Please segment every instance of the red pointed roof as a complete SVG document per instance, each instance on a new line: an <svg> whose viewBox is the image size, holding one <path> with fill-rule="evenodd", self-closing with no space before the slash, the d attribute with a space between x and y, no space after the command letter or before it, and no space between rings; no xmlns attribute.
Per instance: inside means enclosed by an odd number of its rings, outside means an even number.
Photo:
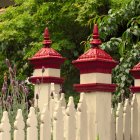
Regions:
<svg viewBox="0 0 140 140"><path fill-rule="evenodd" d="M135 79L140 79L140 63L139 63L133 67L134 68L130 70L131 73L134 78L135 76Z"/></svg>
<svg viewBox="0 0 140 140"><path fill-rule="evenodd" d="M111 56L104 51L99 48L95 47L97 48L92 48L90 49L82 55L76 60L76 62L89 61L95 60L110 61L114 61Z"/></svg>
<svg viewBox="0 0 140 140"><path fill-rule="evenodd" d="M73 61L74 63L77 62L89 61L96 60L108 61L112 61L115 62L109 54L108 54L103 50L99 48L99 45L102 43L100 39L99 38L98 28L97 24L94 25L93 34L93 38L90 43L91 45L91 49L90 49L78 58L77 60Z"/></svg>
<svg viewBox="0 0 140 140"><path fill-rule="evenodd" d="M112 69L117 65L117 62L114 60L113 59L110 55L105 52L104 50L100 49L99 44L100 46L102 42L101 41L99 37L98 28L97 24L95 24L93 30L93 38L90 43L91 44L91 48L86 52L82 55L76 60L73 61L74 65L80 70L80 73L85 73L96 72L107 73L111 73Z"/></svg>
<svg viewBox="0 0 140 140"><path fill-rule="evenodd" d="M42 68L43 65L46 68L60 68L61 64L64 62L65 58L64 58L56 51L52 48L51 49L52 40L51 42L49 32L47 27L44 32L44 39L43 43L44 47L39 50L32 58L29 58L29 60L34 67L35 69Z"/></svg>
<svg viewBox="0 0 140 140"><path fill-rule="evenodd" d="M49 58L54 57L58 58L62 58L62 57L58 52L51 48L47 48L43 47L45 48L41 48L41 50L40 50L30 59L28 60L38 59Z"/></svg>
<svg viewBox="0 0 140 140"><path fill-rule="evenodd" d="M44 39L43 43L44 47L42 48L40 49L42 50L40 50L31 58L29 60L41 59L46 58L56 57L57 58L63 58L59 53L52 48L51 49L52 40L51 42L49 32L47 27L44 32Z"/></svg>
<svg viewBox="0 0 140 140"><path fill-rule="evenodd" d="M139 63L133 67L132 71L140 71L140 63Z"/></svg>

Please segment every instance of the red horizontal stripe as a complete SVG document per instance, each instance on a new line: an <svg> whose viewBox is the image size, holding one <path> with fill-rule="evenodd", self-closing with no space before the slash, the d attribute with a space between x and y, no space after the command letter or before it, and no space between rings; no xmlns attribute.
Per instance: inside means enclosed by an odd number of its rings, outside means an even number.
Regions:
<svg viewBox="0 0 140 140"><path fill-rule="evenodd" d="M37 80L39 80L41 84L42 83L50 83L61 84L65 81L64 80L63 78L55 77L48 76L44 77L45 76L41 77L35 77L33 76L29 78L29 81L35 84L37 84Z"/></svg>
<svg viewBox="0 0 140 140"><path fill-rule="evenodd" d="M96 83L92 83L90 84L75 84L74 87L76 91L81 92L88 92L97 91L110 92L114 92L116 88L116 84L110 84Z"/></svg>

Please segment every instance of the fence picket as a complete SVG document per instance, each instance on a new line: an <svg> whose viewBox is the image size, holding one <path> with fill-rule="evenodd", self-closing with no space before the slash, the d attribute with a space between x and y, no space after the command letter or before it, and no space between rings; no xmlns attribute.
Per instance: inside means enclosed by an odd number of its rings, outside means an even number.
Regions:
<svg viewBox="0 0 140 140"><path fill-rule="evenodd" d="M73 100L73 97L69 97L69 101L67 106L65 120L66 121L65 124L66 134L65 132L66 140L76 140L76 113Z"/></svg>
<svg viewBox="0 0 140 140"><path fill-rule="evenodd" d="M116 115L116 140L123 140L123 110L122 103L119 103L117 108Z"/></svg>
<svg viewBox="0 0 140 140"><path fill-rule="evenodd" d="M76 140L88 140L88 131L87 133L88 128L86 127L88 127L87 116L87 107L85 99L85 94L83 93L80 94L80 99L78 104L76 116L77 128Z"/></svg>
<svg viewBox="0 0 140 140"><path fill-rule="evenodd" d="M53 117L53 116L55 105L55 101L53 97L51 95L49 105L50 115L52 119Z"/></svg>
<svg viewBox="0 0 140 140"><path fill-rule="evenodd" d="M131 111L129 103L129 99L126 99L125 101L124 108L123 112L124 110L123 115L123 126L124 140L130 140L131 125L131 112L129 111Z"/></svg>
<svg viewBox="0 0 140 140"><path fill-rule="evenodd" d="M66 107L66 105L65 94L63 93L61 93L60 102L61 100L61 106Z"/></svg>
<svg viewBox="0 0 140 140"><path fill-rule="evenodd" d="M9 122L8 113L9 112L5 111L4 110L3 115L0 126L0 140L11 140L11 133L10 135L11 126Z"/></svg>
<svg viewBox="0 0 140 140"><path fill-rule="evenodd" d="M134 93L131 103L131 140L138 140L138 106L136 96Z"/></svg>
<svg viewBox="0 0 140 140"><path fill-rule="evenodd" d="M25 140L25 131L24 133L25 124L23 118L22 111L20 108L17 113L16 120L14 123L14 129L15 127L14 134L14 140L20 140L18 139L22 140Z"/></svg>
<svg viewBox="0 0 140 140"><path fill-rule="evenodd" d="M58 101L54 112L53 125L53 140L64 140L64 115L62 110L61 103L62 102Z"/></svg>
<svg viewBox="0 0 140 140"><path fill-rule="evenodd" d="M40 130L40 140L51 140L51 122L50 113L48 107L47 103L46 105L45 103L44 108L41 114L40 121L41 119Z"/></svg>
<svg viewBox="0 0 140 140"><path fill-rule="evenodd" d="M111 112L111 140L115 140L115 135L116 129L115 124L116 124L115 120L114 109L112 107Z"/></svg>
<svg viewBox="0 0 140 140"><path fill-rule="evenodd" d="M27 121L27 127L28 125L27 132L27 140L38 140L38 136L37 123L37 118L35 112L35 108L31 107L30 110Z"/></svg>

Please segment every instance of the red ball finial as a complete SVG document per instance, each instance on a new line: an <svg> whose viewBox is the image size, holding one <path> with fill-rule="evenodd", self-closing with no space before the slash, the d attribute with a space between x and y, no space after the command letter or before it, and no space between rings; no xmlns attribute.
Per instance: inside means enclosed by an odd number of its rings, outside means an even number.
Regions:
<svg viewBox="0 0 140 140"><path fill-rule="evenodd" d="M44 47L50 47L50 46L52 42L50 39L49 31L47 27L44 32L44 39L43 43Z"/></svg>
<svg viewBox="0 0 140 140"><path fill-rule="evenodd" d="M99 39L99 35L98 28L97 24L95 24L93 30L93 40L89 43L93 46L91 47L97 47L101 44L102 44L101 40Z"/></svg>

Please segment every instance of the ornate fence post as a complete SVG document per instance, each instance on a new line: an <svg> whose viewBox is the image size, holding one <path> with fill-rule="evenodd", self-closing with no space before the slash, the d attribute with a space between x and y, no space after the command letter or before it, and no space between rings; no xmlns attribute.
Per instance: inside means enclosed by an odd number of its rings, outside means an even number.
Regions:
<svg viewBox="0 0 140 140"><path fill-rule="evenodd" d="M89 140L94 140L98 137L102 140L110 140L110 137L111 125L109 125L111 121L111 92L113 92L114 91L116 86L113 84L111 84L111 74L112 70L117 64L117 62L113 60L111 56L109 55L104 51L99 48L100 43L101 45L101 41L99 38L98 28L96 24L94 26L93 35L93 39L90 43L91 45L91 49L90 49L78 58L77 60L73 61L74 65L80 70L80 84L73 85L78 92L85 92L86 94L86 100L88 112L89 130L88 129L89 135Z"/></svg>
<svg viewBox="0 0 140 140"><path fill-rule="evenodd" d="M57 93L58 93L60 89L60 85L63 83L63 79L61 78L60 77L60 67L63 62L64 62L65 58L64 58L57 52L52 48L51 47L52 40L51 42L50 38L48 28L46 28L44 32L44 39L43 43L44 47L36 53L33 57L29 59L30 62L33 66L34 70L33 75L29 80L33 83L35 84L35 98L39 98L40 99L35 101L35 106L39 105L40 110L42 110L44 106L45 103L46 105L49 101L50 93L50 89L51 83L55 83L56 94Z"/></svg>
<svg viewBox="0 0 140 140"><path fill-rule="evenodd" d="M135 86L131 87L131 91L136 94L136 101L137 107L137 109L135 105L135 108L132 108L136 110L133 115L134 115L133 117L133 121L134 121L136 122L131 122L131 123L135 123L135 125L133 124L133 130L131 132L131 138L133 135L133 139L135 140L140 139L140 110L139 112L140 108L140 63L139 63L135 66L134 67L131 71L130 71L134 78L134 85Z"/></svg>

